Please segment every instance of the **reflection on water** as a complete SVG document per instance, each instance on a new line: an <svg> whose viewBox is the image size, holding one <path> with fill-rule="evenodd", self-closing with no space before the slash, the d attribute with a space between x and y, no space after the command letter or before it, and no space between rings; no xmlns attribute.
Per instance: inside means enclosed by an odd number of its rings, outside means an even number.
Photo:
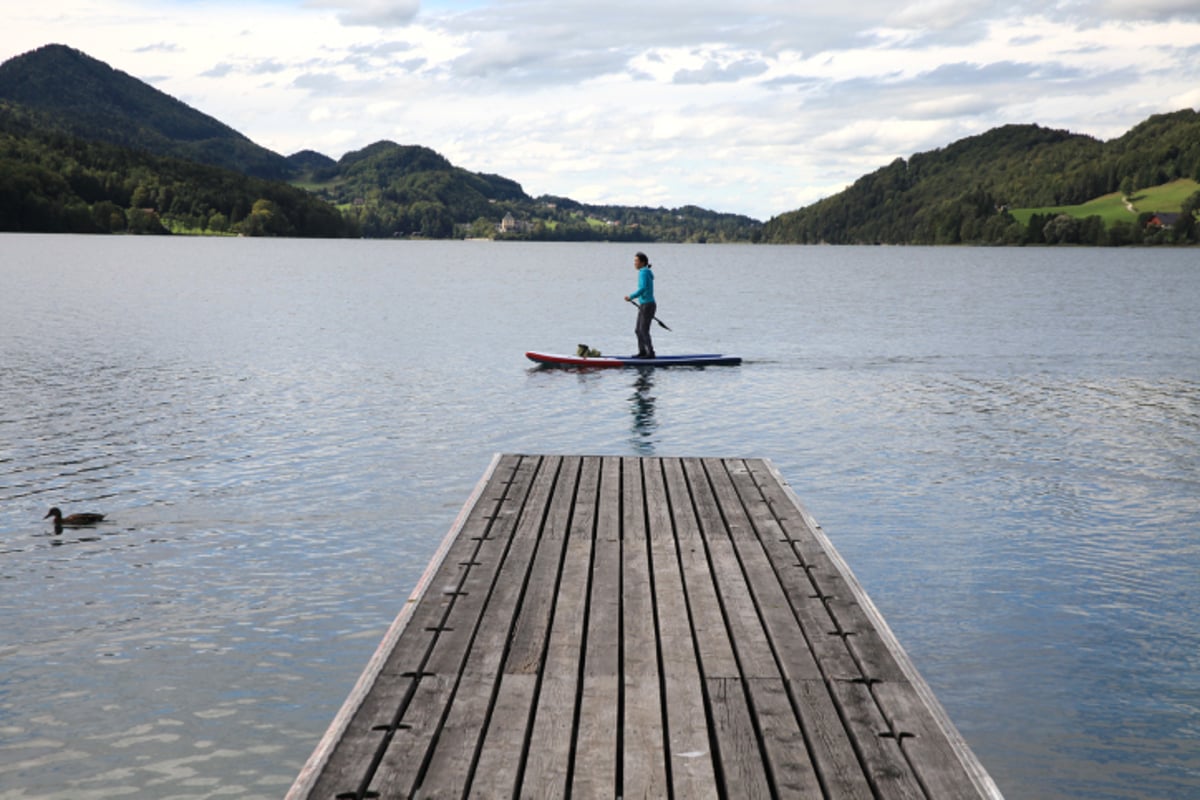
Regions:
<svg viewBox="0 0 1200 800"><path fill-rule="evenodd" d="M640 456L652 456L655 452L655 436L657 425L655 413L656 398L653 393L655 367L638 367L629 398L630 408L633 419L631 442L633 453Z"/></svg>

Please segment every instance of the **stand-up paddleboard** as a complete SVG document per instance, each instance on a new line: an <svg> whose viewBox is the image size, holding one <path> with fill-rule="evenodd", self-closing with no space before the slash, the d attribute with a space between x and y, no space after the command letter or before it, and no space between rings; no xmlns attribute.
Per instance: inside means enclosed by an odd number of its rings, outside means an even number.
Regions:
<svg viewBox="0 0 1200 800"><path fill-rule="evenodd" d="M690 366L736 366L742 363L741 357L721 354L692 354L668 356L660 356L653 358L622 357L618 356L608 357L601 356L593 357L544 353L528 350L526 357L541 365L551 367L573 367L596 368Z"/></svg>

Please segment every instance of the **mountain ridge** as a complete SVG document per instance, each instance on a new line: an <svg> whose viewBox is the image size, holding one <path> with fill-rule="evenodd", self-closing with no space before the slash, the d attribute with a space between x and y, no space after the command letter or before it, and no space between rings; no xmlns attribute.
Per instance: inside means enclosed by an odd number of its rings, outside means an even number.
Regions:
<svg viewBox="0 0 1200 800"><path fill-rule="evenodd" d="M1052 220L1040 212L1019 223L1008 209L1070 207L1112 191L1146 187L1178 178L1200 179L1200 114L1190 109L1153 116L1112 141L1031 124L1001 126L886 165L861 177L841 192L763 222L688 205L674 209L586 204L552 194L531 198L514 179L459 168L430 147L380 140L334 158L307 148L285 157L258 145L240 132L133 77L66 45L50 44L0 63L0 105L8 116L4 130L9 137L33 137L21 145L39 166L17 163L0 180L37 186L63 214L70 207L78 224L80 205L152 199L165 227L206 233L213 218L220 231L269 233L305 229L305 224L258 225L244 200L217 199L221 191L180 192L179 174L210 181L243 198L247 188L233 179L173 165L169 158L204 164L251 177L292 183L338 209L352 235L583 240L934 244L1143 243L1148 214L1110 225L1089 220L1083 233L1058 219L1051 239L1045 234ZM81 146L61 143L54 133L147 153L156 176L137 176L136 159L82 146L101 163L85 181L68 152ZM1169 232L1155 231L1153 241L1194 242L1197 199L1181 204L1182 217ZM9 221L21 218L18 187L8 192ZM101 198L91 185L138 184ZM297 203L291 194L255 185L290 208ZM179 195L209 198L180 210ZM131 162L122 176L111 171L117 162Z"/></svg>

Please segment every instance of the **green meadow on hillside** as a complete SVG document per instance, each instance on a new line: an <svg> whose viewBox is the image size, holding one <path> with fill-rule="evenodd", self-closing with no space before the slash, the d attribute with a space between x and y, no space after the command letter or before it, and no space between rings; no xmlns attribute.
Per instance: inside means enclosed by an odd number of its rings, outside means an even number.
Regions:
<svg viewBox="0 0 1200 800"><path fill-rule="evenodd" d="M1157 212L1179 212L1185 200L1200 189L1200 183L1190 179L1181 179L1165 184L1136 191L1130 201L1134 211L1130 211L1121 192L1109 193L1079 205L1010 209L1012 216L1023 225L1027 225L1033 215L1055 215L1062 214L1081 219L1093 216L1100 216L1106 227L1117 221L1136 222L1139 214Z"/></svg>

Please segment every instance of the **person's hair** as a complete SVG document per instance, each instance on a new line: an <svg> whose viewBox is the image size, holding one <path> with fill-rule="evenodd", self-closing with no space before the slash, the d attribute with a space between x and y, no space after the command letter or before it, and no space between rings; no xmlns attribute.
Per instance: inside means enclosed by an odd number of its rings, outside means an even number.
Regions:
<svg viewBox="0 0 1200 800"><path fill-rule="evenodd" d="M645 253L641 252L637 252L634 256L642 262L644 262L648 267L650 264L648 258Z"/></svg>

